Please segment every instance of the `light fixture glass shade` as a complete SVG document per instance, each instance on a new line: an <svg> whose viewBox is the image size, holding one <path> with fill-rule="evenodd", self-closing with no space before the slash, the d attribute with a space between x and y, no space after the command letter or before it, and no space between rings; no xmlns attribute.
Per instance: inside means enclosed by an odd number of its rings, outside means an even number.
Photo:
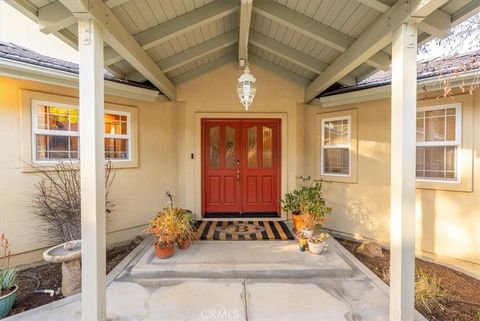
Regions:
<svg viewBox="0 0 480 321"><path fill-rule="evenodd" d="M256 93L256 83L255 85L256 80L253 75L250 74L250 69L249 71L248 63L244 69L244 73L239 77L237 87L237 93L243 106L244 106L246 111L248 111L248 108L252 103Z"/></svg>

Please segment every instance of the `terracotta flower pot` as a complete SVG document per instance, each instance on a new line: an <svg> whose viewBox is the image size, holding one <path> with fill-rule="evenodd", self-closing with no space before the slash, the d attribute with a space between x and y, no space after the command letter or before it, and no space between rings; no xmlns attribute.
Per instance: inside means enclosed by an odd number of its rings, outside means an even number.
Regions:
<svg viewBox="0 0 480 321"><path fill-rule="evenodd" d="M165 246L159 246L158 243L155 243L154 247L155 251L155 256L161 259L165 259L170 257L173 256L174 252L174 244L172 244Z"/></svg>
<svg viewBox="0 0 480 321"><path fill-rule="evenodd" d="M294 227L294 232L301 230L303 223L303 217L301 213L299 211L298 213L292 212L292 216Z"/></svg>
<svg viewBox="0 0 480 321"><path fill-rule="evenodd" d="M191 240L189 239L184 239L186 240L182 240L178 241L178 245L179 249L185 249L189 248L191 244Z"/></svg>

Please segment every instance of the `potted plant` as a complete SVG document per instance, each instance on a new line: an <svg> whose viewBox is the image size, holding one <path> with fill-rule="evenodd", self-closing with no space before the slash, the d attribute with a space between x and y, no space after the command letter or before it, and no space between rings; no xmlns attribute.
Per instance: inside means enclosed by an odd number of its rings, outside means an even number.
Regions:
<svg viewBox="0 0 480 321"><path fill-rule="evenodd" d="M191 211L179 208L176 208L175 210L178 217L178 224L177 228L178 236L177 242L179 249L186 249L191 246L191 241L195 239L196 235L194 227L195 225L195 221Z"/></svg>
<svg viewBox="0 0 480 321"><path fill-rule="evenodd" d="M315 215L308 213L303 215L300 233L304 238L308 239L312 238L315 232L318 225L320 224Z"/></svg>
<svg viewBox="0 0 480 321"><path fill-rule="evenodd" d="M17 293L18 287L16 280L17 276L17 269L10 267L9 263L10 253L8 241L2 232L0 239L0 246L3 250L3 259L5 259L6 263L4 267L0 269L0 319L7 315L15 302Z"/></svg>
<svg viewBox="0 0 480 321"><path fill-rule="evenodd" d="M293 228L294 232L300 231L303 219L301 214L299 201L300 199L300 191L301 190L297 189L293 191L285 194L283 199L281 199L282 209L283 210L291 213L293 222Z"/></svg>
<svg viewBox="0 0 480 321"><path fill-rule="evenodd" d="M146 230L157 238L154 244L155 252L155 256L159 258L164 259L171 257L174 253L174 245L178 238L179 234L178 230L180 219L175 208L166 208L160 212L150 221L149 225Z"/></svg>
<svg viewBox="0 0 480 321"><path fill-rule="evenodd" d="M307 246L308 242L308 240L302 236L300 235L298 239L299 241L299 250L302 252L304 252Z"/></svg>
<svg viewBox="0 0 480 321"><path fill-rule="evenodd" d="M308 242L308 247L311 253L316 254L320 254L325 250L327 245L326 245L325 241L328 237L328 234L324 233L320 233L320 234L316 236L309 239Z"/></svg>
<svg viewBox="0 0 480 321"><path fill-rule="evenodd" d="M284 198L281 201L283 210L291 212L294 225L294 232L305 230L315 230L316 226L323 224L324 216L331 213L332 209L326 205L326 203L322 193L322 181L311 181L311 177L299 177L304 185L291 192L285 194Z"/></svg>
<svg viewBox="0 0 480 321"><path fill-rule="evenodd" d="M303 187L300 191L299 207L301 212L305 214L309 214L314 215L319 223L322 224L324 219L325 215L331 214L332 209L326 205L326 202L323 196L322 189L322 181L315 181L308 186Z"/></svg>

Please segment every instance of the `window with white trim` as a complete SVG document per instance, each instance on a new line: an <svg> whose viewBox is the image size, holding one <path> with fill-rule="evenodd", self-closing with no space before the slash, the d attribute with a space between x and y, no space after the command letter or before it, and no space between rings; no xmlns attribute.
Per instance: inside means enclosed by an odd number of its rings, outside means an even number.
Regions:
<svg viewBox="0 0 480 321"><path fill-rule="evenodd" d="M322 119L321 130L321 175L344 176L351 176L351 116L344 116L342 117L328 118Z"/></svg>
<svg viewBox="0 0 480 321"><path fill-rule="evenodd" d="M37 163L45 163L62 160L71 160L75 161L79 159L79 111L78 106L44 101L32 100L32 133L33 161ZM131 149L131 117L130 113L110 110L106 110L104 119L105 123L105 159L115 161L127 161L131 159L130 151Z"/></svg>
<svg viewBox="0 0 480 321"><path fill-rule="evenodd" d="M447 105L417 108L416 129L416 175L417 179L426 180L433 180L456 181L459 179L458 163L458 152L461 146L461 104Z"/></svg>

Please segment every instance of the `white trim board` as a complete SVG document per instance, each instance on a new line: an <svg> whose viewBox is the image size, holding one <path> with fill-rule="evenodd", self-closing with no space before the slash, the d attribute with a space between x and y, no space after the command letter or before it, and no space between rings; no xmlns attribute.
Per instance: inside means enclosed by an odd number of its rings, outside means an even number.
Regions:
<svg viewBox="0 0 480 321"><path fill-rule="evenodd" d="M356 91L323 97L315 99L309 104L324 107L331 107L349 104L371 101L391 98L391 85L389 84L383 86L365 89L361 89ZM455 88L462 86L468 86L473 83L478 81L479 70L468 72L450 78L450 87ZM441 90L438 86L446 77L436 77L417 81L417 92L422 94L424 85L431 92Z"/></svg>
<svg viewBox="0 0 480 321"><path fill-rule="evenodd" d="M71 88L78 88L78 74L55 70L48 68L0 58L0 75L3 76L39 82L47 84L56 85ZM168 101L168 99L158 91L129 85L107 80L105 80L105 94L115 96L150 102L161 102Z"/></svg>

